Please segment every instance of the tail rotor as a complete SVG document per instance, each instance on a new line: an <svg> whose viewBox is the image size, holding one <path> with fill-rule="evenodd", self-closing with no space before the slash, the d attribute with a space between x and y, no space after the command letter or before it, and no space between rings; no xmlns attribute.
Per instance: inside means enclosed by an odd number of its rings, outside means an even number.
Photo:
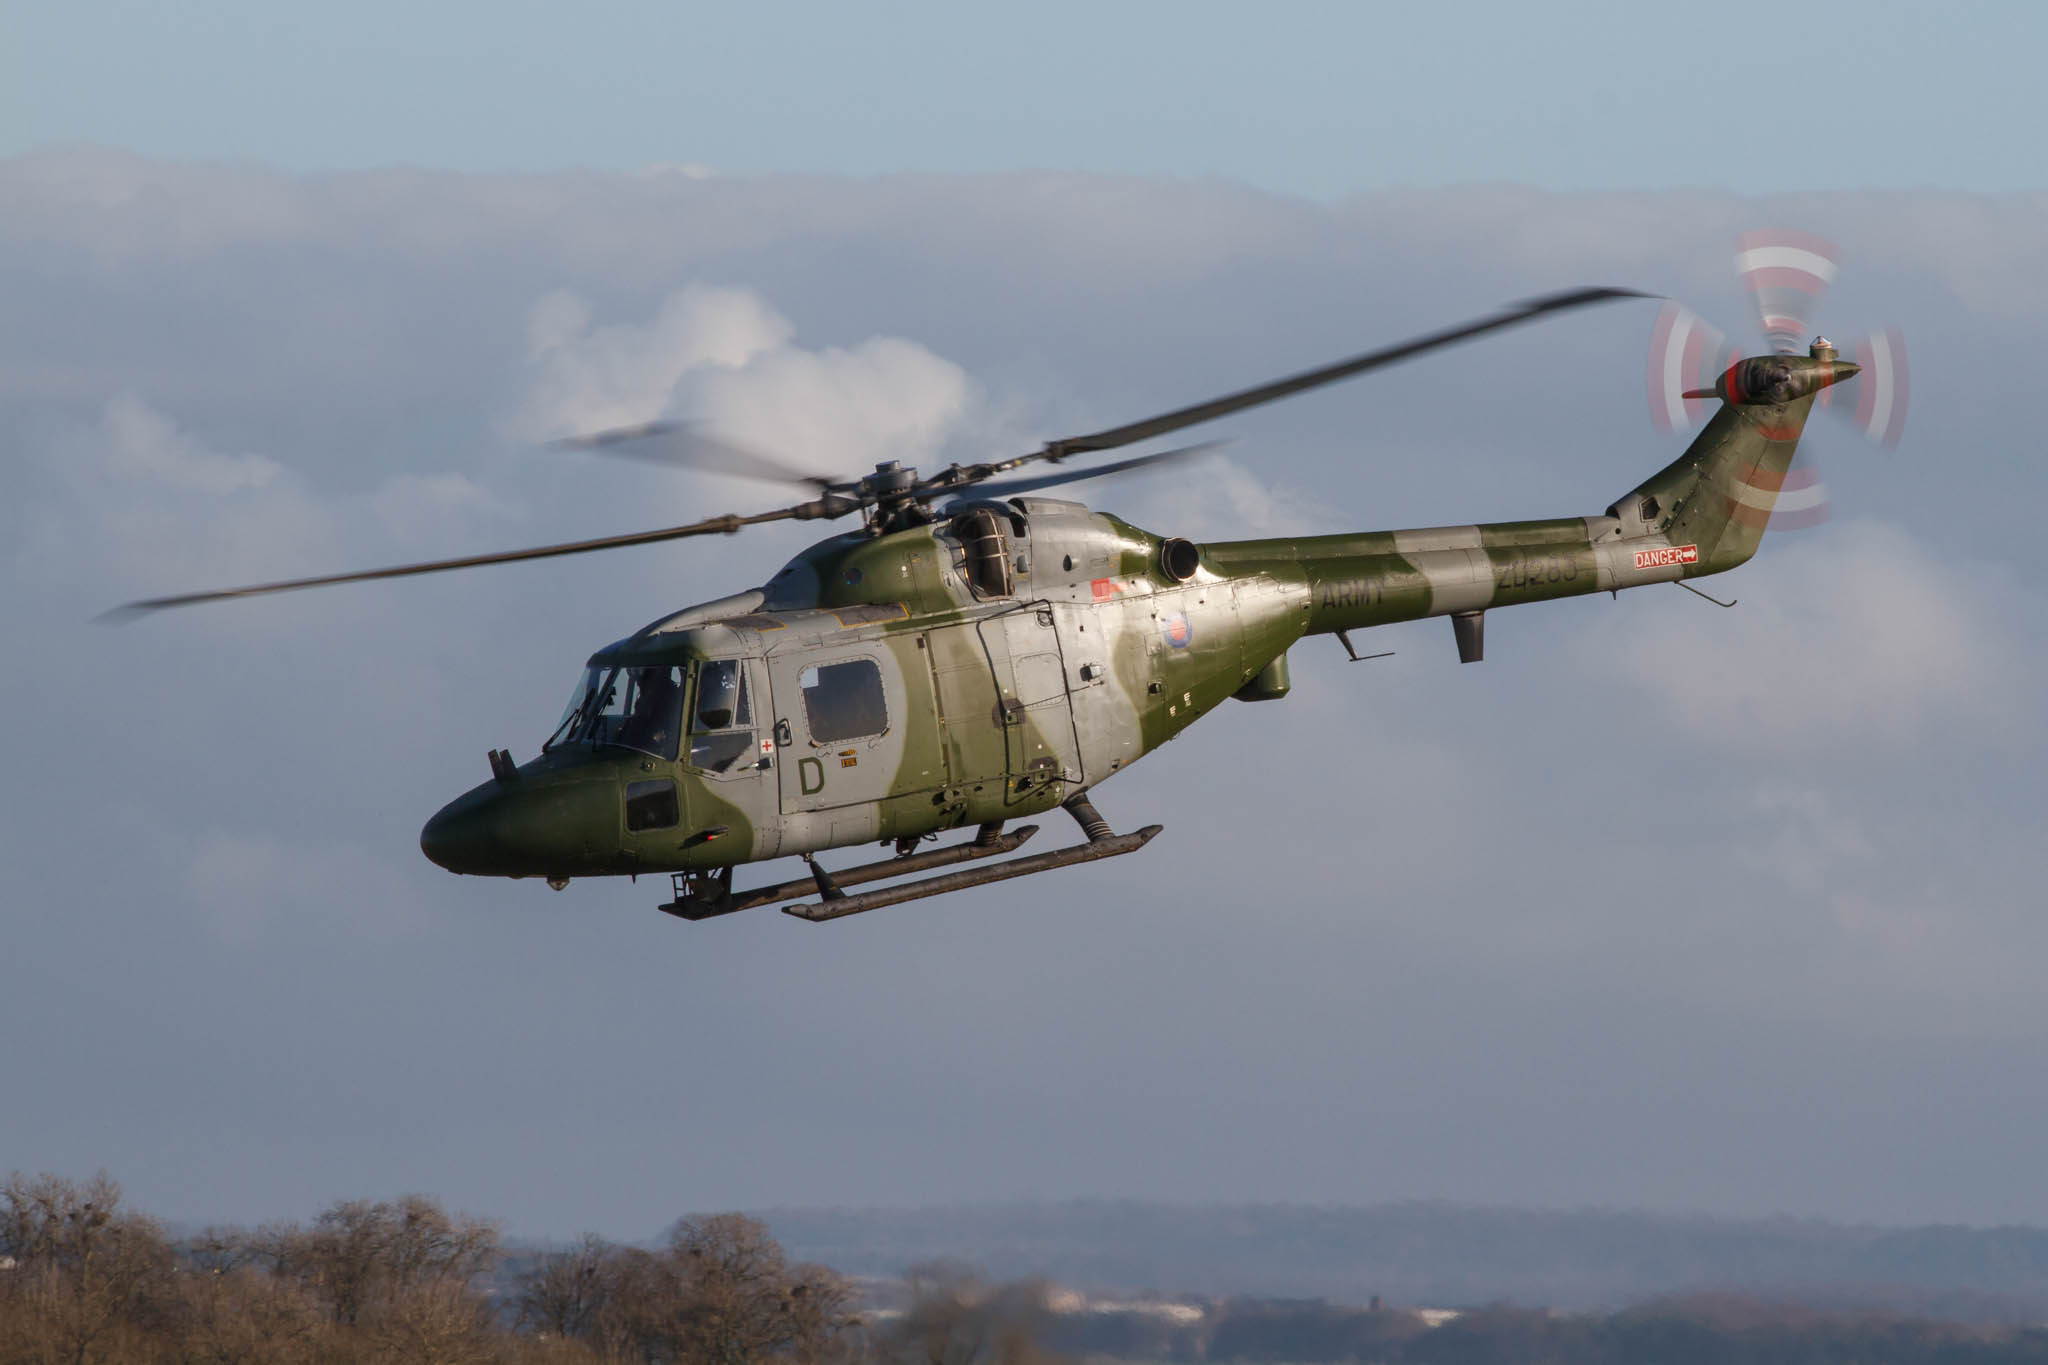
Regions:
<svg viewBox="0 0 2048 1365"><path fill-rule="evenodd" d="M1737 242L1733 268L1756 307L1759 330L1771 353L1798 354L1834 345L1812 331L1822 298L1838 274L1839 248L1825 239L1803 232L1772 229L1742 233ZM1651 332L1646 368L1646 390L1653 426L1663 433L1695 430L1711 413L1710 392L1719 376L1742 356L1718 330L1678 303L1665 303ZM1863 368L1853 395L1823 388L1817 400L1872 441L1896 450L1904 428L1908 390L1906 349L1902 334L1895 328L1870 333L1841 352ZM1802 445L1776 494L1768 526L1774 530L1795 530L1819 525L1829 517L1829 497L1806 445Z"/></svg>

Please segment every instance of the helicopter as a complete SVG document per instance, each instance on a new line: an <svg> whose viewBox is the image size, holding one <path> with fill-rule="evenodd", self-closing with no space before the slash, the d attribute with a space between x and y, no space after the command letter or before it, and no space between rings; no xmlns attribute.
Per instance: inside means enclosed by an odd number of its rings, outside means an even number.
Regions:
<svg viewBox="0 0 2048 1365"><path fill-rule="evenodd" d="M1307 637L1329 635L1357 662L1353 631L1426 617L1449 617L1460 661L1482 660L1485 613L1501 607L1689 580L1734 569L1753 555L1817 394L1860 371L1821 337L1801 353L1741 357L1687 398L1721 403L1683 454L1597 514L1506 523L1201 543L1151 532L1043 489L1201 456L1214 441L1095 465L1069 464L1569 310L1650 295L1593 286L1527 300L1485 317L1245 390L987 463L956 464L927 477L892 460L855 479L816 475L663 420L556 443L811 484L816 495L785 507L592 540L136 601L108 614L123 617L224 599L560 556L739 530L771 521L860 518L859 527L814 543L757 587L673 612L590 654L557 725L528 762L489 750L490 778L439 809L420 833L423 854L451 873L541 879L558 890L575 877L670 874L669 915L695 922L772 904L813 923L1139 851L1163 829L1154 823L1120 835L1092 803L1093 790L1228 701L1278 701L1290 693L1289 650ZM1059 808L1080 827L1078 844L1011 857L1039 828L1015 822ZM771 885L735 888L736 868L793 854L810 875ZM829 871L818 854L878 842L893 856ZM949 831L973 831L965 840L923 849Z"/></svg>

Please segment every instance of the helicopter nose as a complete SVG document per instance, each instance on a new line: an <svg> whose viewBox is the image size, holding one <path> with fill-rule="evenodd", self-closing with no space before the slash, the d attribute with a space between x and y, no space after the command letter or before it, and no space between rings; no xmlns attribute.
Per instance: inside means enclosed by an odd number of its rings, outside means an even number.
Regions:
<svg viewBox="0 0 2048 1365"><path fill-rule="evenodd" d="M586 872L615 846L620 805L615 783L578 776L569 780L490 781L449 802L426 823L420 834L420 849L429 860L449 871L463 874L509 876L552 876Z"/></svg>
<svg viewBox="0 0 2048 1365"><path fill-rule="evenodd" d="M470 802L466 796L450 803L430 818L421 831L420 844L423 853L431 861L449 871L460 873L474 870L487 859L486 854L493 843L488 818L479 803Z"/></svg>
<svg viewBox="0 0 2048 1365"><path fill-rule="evenodd" d="M511 788L495 781L477 787L443 807L424 825L419 839L423 854L436 864L454 873L485 875L525 875L540 871L552 872L566 851L556 835L559 822L551 818L560 802L553 793Z"/></svg>

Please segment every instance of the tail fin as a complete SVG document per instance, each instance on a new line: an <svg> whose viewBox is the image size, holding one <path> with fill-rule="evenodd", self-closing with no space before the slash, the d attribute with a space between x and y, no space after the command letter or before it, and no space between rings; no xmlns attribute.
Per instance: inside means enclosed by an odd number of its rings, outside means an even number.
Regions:
<svg viewBox="0 0 2048 1365"><path fill-rule="evenodd" d="M1836 359L1833 349L1816 346L1811 356L1761 356L1739 361L1724 373L1713 389L1697 395L1721 397L1722 405L1683 455L1631 492L1616 508L1627 507L1647 531L1661 531L1672 540L1698 546L1697 574L1720 572L1746 562L1755 552L1777 501L1817 392L1854 375L1859 367Z"/></svg>

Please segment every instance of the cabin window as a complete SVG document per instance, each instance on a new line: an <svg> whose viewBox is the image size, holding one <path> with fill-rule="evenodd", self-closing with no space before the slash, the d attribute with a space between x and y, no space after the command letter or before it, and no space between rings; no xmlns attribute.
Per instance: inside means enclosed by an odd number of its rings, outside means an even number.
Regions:
<svg viewBox="0 0 2048 1365"><path fill-rule="evenodd" d="M728 772L744 765L754 752L754 739L750 702L742 660L712 660L699 666L695 702L692 708L689 762L693 767L712 772Z"/></svg>
<svg viewBox="0 0 2048 1365"><path fill-rule="evenodd" d="M805 668L799 678L811 741L820 745L878 735L888 730L886 703L880 670L875 660L863 658Z"/></svg>
<svg viewBox="0 0 2048 1365"><path fill-rule="evenodd" d="M626 826L629 832L640 832L673 827L680 823L680 812L675 782L670 780L632 782L627 784L625 808Z"/></svg>

